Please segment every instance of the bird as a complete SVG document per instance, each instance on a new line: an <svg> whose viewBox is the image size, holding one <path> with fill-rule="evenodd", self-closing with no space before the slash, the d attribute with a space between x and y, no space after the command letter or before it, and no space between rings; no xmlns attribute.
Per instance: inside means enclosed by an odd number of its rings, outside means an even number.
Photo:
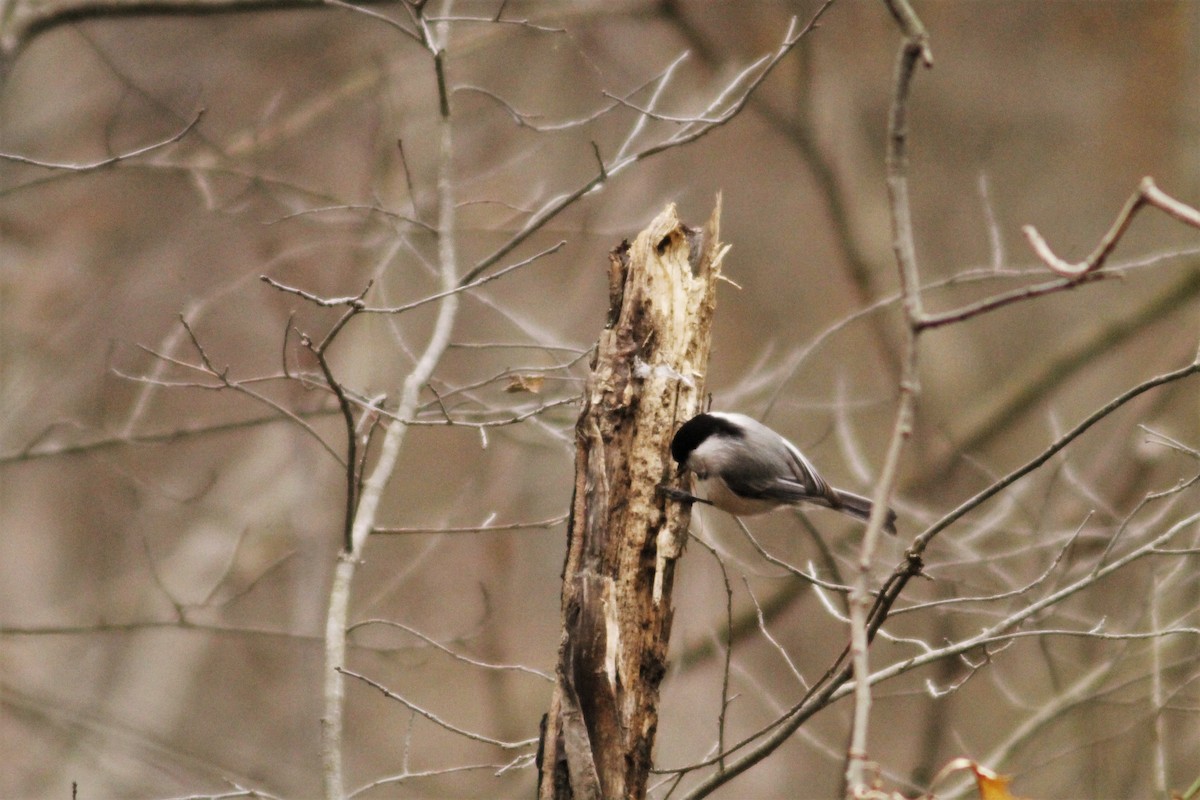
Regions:
<svg viewBox="0 0 1200 800"><path fill-rule="evenodd" d="M749 516L764 513L779 507L807 503L830 508L864 521L870 517L872 502L868 498L830 486L795 445L771 428L742 413L707 412L691 418L676 431L671 443L671 455L681 471L690 471L697 477L697 488L705 495L699 498L674 489L670 494L677 499L705 502L736 516ZM896 513L889 507L883 528L890 534L896 535Z"/></svg>

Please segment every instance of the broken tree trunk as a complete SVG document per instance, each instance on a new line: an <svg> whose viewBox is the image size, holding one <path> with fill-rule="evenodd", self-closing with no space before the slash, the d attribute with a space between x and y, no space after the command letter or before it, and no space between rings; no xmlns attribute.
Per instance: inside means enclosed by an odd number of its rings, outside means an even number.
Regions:
<svg viewBox="0 0 1200 800"><path fill-rule="evenodd" d="M624 242L610 254L610 307L607 325L598 342L576 429L577 458L562 595L562 631L555 691L544 723L539 771L539 797L546 800L644 798L657 724L658 689L666 670L674 565L684 546L691 506L666 500L655 488L675 476L668 445L677 426L701 410L717 279L726 247L719 242L720 198L703 231L683 226L671 204L631 244Z"/></svg>

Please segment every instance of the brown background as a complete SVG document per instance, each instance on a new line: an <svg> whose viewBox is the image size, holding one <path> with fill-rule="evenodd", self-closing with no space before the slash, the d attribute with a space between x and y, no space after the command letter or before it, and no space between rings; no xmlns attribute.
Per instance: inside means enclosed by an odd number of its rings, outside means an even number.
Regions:
<svg viewBox="0 0 1200 800"><path fill-rule="evenodd" d="M193 360L176 322L184 311L216 363L240 378L276 371L289 310L298 328L319 334L333 317L260 284L260 273L328 295L357 294L399 237L405 241L371 297L383 305L432 293L433 237L375 212L293 213L330 205L369 204L432 219L437 107L429 56L385 25L339 8L209 17L97 20L51 29L9 60L0 100L0 152L81 164L169 137L204 107L203 123L176 147L83 176L0 161L0 622L0 795L69 797L162 797L225 790L224 778L293 798L319 794L320 641L329 574L340 539L342 472L310 438L286 423L31 460L18 453L49 426L48 444L123 433L144 387L114 374L151 375L158 366L139 344ZM788 373L796 352L865 304L896 292L881 157L898 32L881 3L839 2L736 119L698 142L627 169L551 223L509 261L565 239L564 250L465 299L454 341L591 345L604 318L606 252L673 200L697 224L723 191L730 285L721 288L710 382L717 407L757 413L794 439L836 484L863 491L881 462L896 391L886 347L900 342L895 305L838 330ZM921 2L937 65L917 77L911 110L913 207L918 258L925 283L998 268L1004 272L926 294L934 311L1043 277L1019 230L1033 222L1065 257L1083 258L1144 174L1189 203L1200 201L1200 11L1195 2ZM649 79L689 48L659 110L691 115L739 70L777 46L792 13L807 21L813 3L511 3L504 14L568 29L566 35L486 23L456 26L447 57L451 84L483 86L546 124L584 117ZM564 526L511 533L375 538L354 589L352 617L396 619L483 661L553 668ZM1152 212L1138 218L1115 259L1182 253L1125 275L928 334L922 353L918 428L904 462L904 484L913 488L997 395L1081 338L1196 270L1200 234ZM1143 495L1188 474L1188 460L1143 444L1142 422L1199 447L1194 384L1181 384L1119 413L1010 499L1009 513L950 530L928 555L939 584L993 592L1031 580L1047 564L1037 538L1067 535L1095 508L1094 524L1111 525ZM438 427L412 430L380 519L394 525L463 526L554 518L568 507L573 407L488 433ZM1133 652L1055 639L1017 644L950 698L932 701L923 681L952 684L962 664L879 686L870 752L896 779L960 755L981 757L1096 660ZM452 96L459 200L459 233L464 265L489 253L550 196L577 188L594 172L592 141L611 159L636 116L628 108L562 133L522 130L493 100L465 90ZM901 541L884 543L885 571L913 533L1127 386L1188 362L1197 347L1194 302L1101 349L936 484L901 492ZM1144 655L1104 695L1058 720L998 764L1031 797L1147 795L1152 737ZM351 664L453 723L508 740L534 736L551 687L528 674L479 671L393 629L361 634ZM721 660L692 655L723 635L725 592L711 555L693 546L680 566L672 650L684 666L666 678L657 761L675 766L706 756L716 734ZM513 757L450 735L356 683L348 685L347 768L351 787L401 770L406 750L413 771ZM837 789L849 706L822 714L778 754L719 793L722 797L831 796ZM429 308L396 319L358 319L334 353L340 377L366 394L393 391L410 364L397 340L418 349L433 314ZM745 735L794 702L802 692L776 651L756 636L736 650L730 730ZM152 389L130 430L154 432L262 416L267 410L231 393ZM1198 774L1194 641L1172 640L1171 784L1181 789ZM807 590L771 626L810 681L843 643L844 631ZM565 352L452 349L438 373L442 389L571 359ZM530 769L419 780L367 796L530 797L534 775ZM856 286L822 186L780 120L801 121L829 166L872 285ZM724 518L708 514L704 534L728 555L740 611L751 608L739 571L762 599L784 584ZM1131 630L1148 591L1144 573L1096 587L1060 624L1086 628L1104 615ZM817 556L788 515L754 523L775 554L801 564ZM897 620L894 630L935 643L979 628L978 619ZM836 552L849 557L855 528L835 517L813 516ZM579 364L549 379L543 398L569 397L584 372ZM502 393L500 384L479 391L480 404L524 409L539 399ZM320 397L296 385L269 389L291 408L315 409ZM181 629L172 597L190 620L231 630ZM395 141L402 138L416 196L410 198ZM877 665L913 652L881 641ZM313 423L333 443L342 435L335 417ZM644 143L675 130L670 122L651 122ZM456 13L494 14L495 4L461 4Z"/></svg>

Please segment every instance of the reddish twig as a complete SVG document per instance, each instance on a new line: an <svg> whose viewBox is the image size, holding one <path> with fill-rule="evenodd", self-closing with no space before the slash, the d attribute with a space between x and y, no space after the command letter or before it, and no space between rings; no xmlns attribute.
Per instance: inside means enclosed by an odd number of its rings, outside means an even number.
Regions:
<svg viewBox="0 0 1200 800"><path fill-rule="evenodd" d="M1055 255L1045 240L1033 225L1026 225L1021 228L1036 255L1055 273L1071 280L1080 280L1099 269L1128 229L1136 212L1146 205L1154 206L1184 223L1200 229L1200 211L1168 195L1157 187L1152 178L1147 175L1140 183L1137 189L1118 214L1109 230L1100 241L1095 251L1081 262L1071 263Z"/></svg>
<svg viewBox="0 0 1200 800"><path fill-rule="evenodd" d="M994 295L962 307L944 312L924 315L915 324L919 331L932 329L964 321L1018 302L1037 298L1072 289L1083 284L1119 275L1120 273L1113 271L1102 271L1097 269L1074 278L1062 278L1022 287Z"/></svg>

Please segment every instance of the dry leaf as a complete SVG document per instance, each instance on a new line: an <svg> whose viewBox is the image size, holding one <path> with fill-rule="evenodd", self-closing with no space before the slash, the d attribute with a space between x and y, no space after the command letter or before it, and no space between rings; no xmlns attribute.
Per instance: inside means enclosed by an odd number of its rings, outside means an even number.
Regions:
<svg viewBox="0 0 1200 800"><path fill-rule="evenodd" d="M528 392L535 394L539 394L543 387L545 380L544 376L538 375L524 375L518 374L510 376L507 384L504 389L505 392L510 393Z"/></svg>
<svg viewBox="0 0 1200 800"><path fill-rule="evenodd" d="M980 800L1025 800L1012 794L1008 788L1011 778L1000 775L970 759L960 757L952 760L944 766L933 780L933 785L938 783L952 773L964 770L970 770L975 777Z"/></svg>

